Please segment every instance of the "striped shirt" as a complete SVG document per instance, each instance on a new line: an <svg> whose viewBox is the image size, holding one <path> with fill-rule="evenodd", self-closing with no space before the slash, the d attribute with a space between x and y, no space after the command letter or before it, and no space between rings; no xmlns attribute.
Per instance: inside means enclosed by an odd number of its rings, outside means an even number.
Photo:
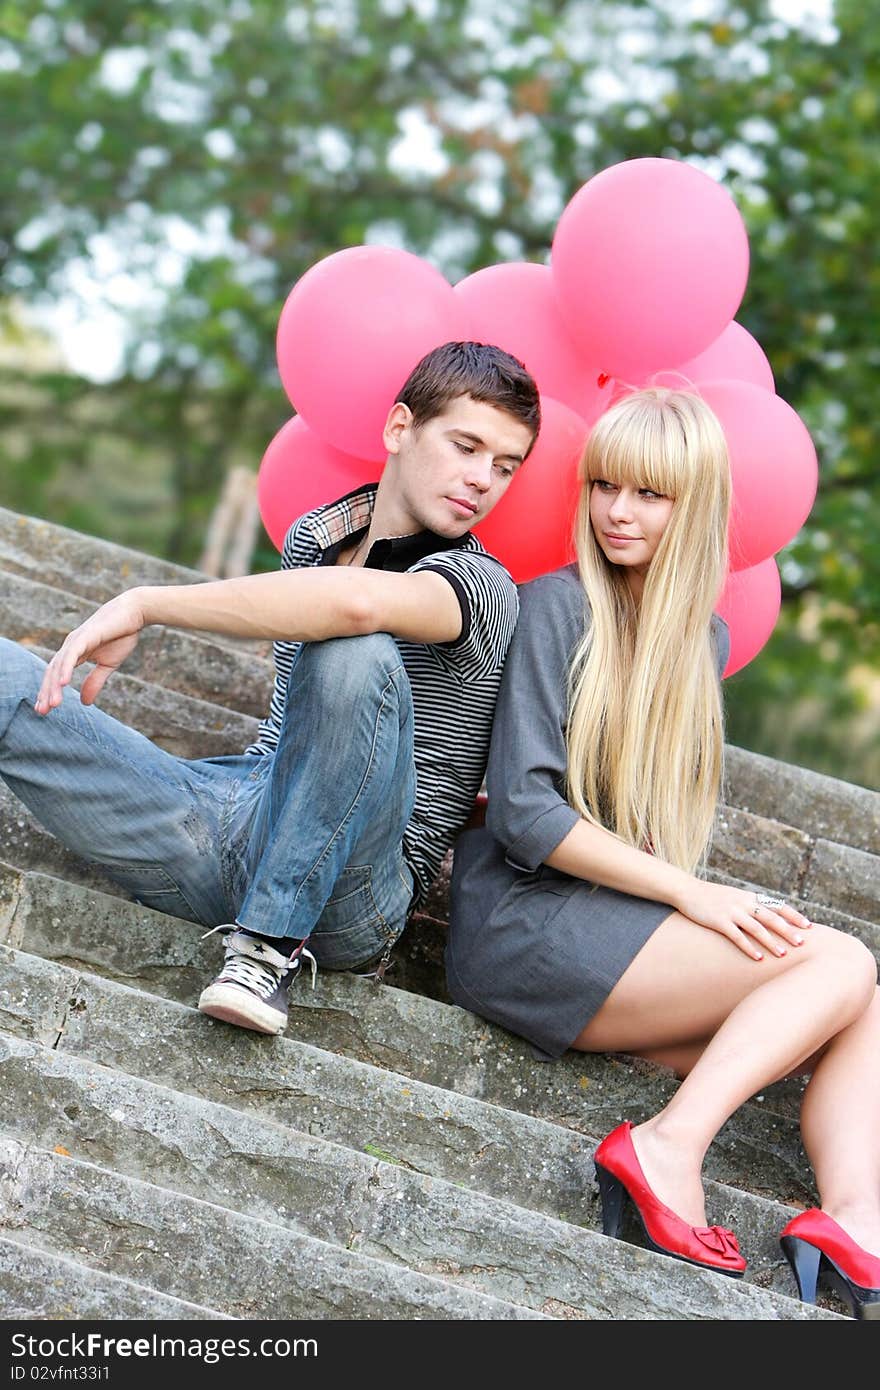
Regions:
<svg viewBox="0 0 880 1390"><path fill-rule="evenodd" d="M414 715L414 755L417 783L414 809L403 840L404 855L415 881L414 907L424 898L450 846L470 815L484 776L494 708L505 658L518 615L518 593L509 574L472 534L450 540L426 530L416 535L382 539L372 544L365 567L404 572L432 571L440 574L452 585L461 606L462 631L455 641L440 643L397 642L412 691ZM367 534L376 494L375 483L301 516L288 530L282 550L281 569L303 568L335 563L339 552ZM245 751L265 755L276 749L281 728L287 685L299 642L274 642L276 678L268 716L259 724L258 739Z"/></svg>

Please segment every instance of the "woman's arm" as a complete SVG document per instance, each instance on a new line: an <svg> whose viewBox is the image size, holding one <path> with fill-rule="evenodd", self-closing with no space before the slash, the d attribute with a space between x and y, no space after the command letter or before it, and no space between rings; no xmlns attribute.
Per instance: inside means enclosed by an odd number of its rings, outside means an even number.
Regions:
<svg viewBox="0 0 880 1390"><path fill-rule="evenodd" d="M486 824L504 850L510 864L525 871L535 870L571 831L579 818L565 798L566 745L565 736L567 674L571 655L584 630L584 597L576 572L560 571L534 580L520 587L520 614L505 664L493 724L486 779L488 794Z"/></svg>
<svg viewBox="0 0 880 1390"><path fill-rule="evenodd" d="M756 894L750 890L706 881L648 853L626 844L602 827L580 819L564 839L545 859L552 868L630 894L669 904L698 925L722 934L752 959L761 960L765 949L776 956L786 955L786 944L802 945L802 933L812 923L788 903L776 908L760 907L760 919L755 916Z"/></svg>
<svg viewBox="0 0 880 1390"><path fill-rule="evenodd" d="M793 908L760 909L761 919L755 918L756 894L748 890L707 882L622 841L602 827L582 819L565 798L567 682L570 659L585 626L583 593L575 572L561 571L528 583L520 589L521 612L506 663L494 721L487 775L487 827L504 848L509 864L528 872L545 863L560 871L632 895L666 903L698 924L721 933L752 958L761 960L763 948L779 955L811 924Z"/></svg>

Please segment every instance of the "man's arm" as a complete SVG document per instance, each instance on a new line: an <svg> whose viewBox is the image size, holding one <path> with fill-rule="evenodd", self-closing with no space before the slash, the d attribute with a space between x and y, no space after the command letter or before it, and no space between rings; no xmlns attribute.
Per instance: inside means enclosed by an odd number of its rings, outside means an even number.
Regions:
<svg viewBox="0 0 880 1390"><path fill-rule="evenodd" d="M398 573L341 566L282 571L191 585L147 586L132 589L106 603L69 635L48 665L34 709L42 715L61 703L63 687L69 683L76 665L92 660L97 664L82 686L82 702L92 703L109 676L133 650L141 630L147 625L159 624L245 637L313 641L385 631L406 640L431 643L453 641L461 633L462 615L459 601L450 583L437 573Z"/></svg>

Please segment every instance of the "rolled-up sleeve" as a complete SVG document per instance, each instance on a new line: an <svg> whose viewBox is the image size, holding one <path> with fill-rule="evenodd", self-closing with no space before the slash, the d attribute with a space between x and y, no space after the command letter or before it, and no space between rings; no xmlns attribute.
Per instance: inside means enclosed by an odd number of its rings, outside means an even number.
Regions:
<svg viewBox="0 0 880 1390"><path fill-rule="evenodd" d="M730 653L730 637L728 625L724 619L718 614L713 614L710 627L714 645L719 681L723 678L724 672L728 662Z"/></svg>
<svg viewBox="0 0 880 1390"><path fill-rule="evenodd" d="M569 661L585 627L585 608L582 588L573 569L538 577L520 588L520 615L506 661L494 719L487 773L487 827L504 849L509 864L525 871L535 870L569 833L580 817L565 799L567 683Z"/></svg>

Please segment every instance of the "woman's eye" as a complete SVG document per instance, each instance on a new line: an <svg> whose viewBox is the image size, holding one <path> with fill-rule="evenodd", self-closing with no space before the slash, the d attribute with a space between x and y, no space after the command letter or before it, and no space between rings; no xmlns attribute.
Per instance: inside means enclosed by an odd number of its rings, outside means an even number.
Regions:
<svg viewBox="0 0 880 1390"><path fill-rule="evenodd" d="M658 499L663 495L648 488L642 488L640 491L640 495L650 500Z"/></svg>
<svg viewBox="0 0 880 1390"><path fill-rule="evenodd" d="M614 490L615 485L608 481L603 479L597 479L594 484L600 491L609 492Z"/></svg>

